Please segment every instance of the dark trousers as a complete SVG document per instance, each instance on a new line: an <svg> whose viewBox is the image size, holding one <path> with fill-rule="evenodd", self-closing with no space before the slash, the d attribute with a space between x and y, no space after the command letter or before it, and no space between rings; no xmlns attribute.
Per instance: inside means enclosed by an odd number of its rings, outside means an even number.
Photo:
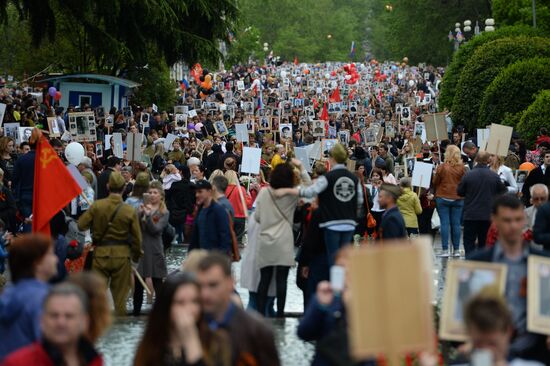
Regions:
<svg viewBox="0 0 550 366"><path fill-rule="evenodd" d="M144 288L139 280L134 275L134 283L133 306L133 315L138 316L140 315L143 302L144 294ZM153 285L156 296L160 293L161 287L163 282L161 278L152 278Z"/></svg>
<svg viewBox="0 0 550 366"><path fill-rule="evenodd" d="M276 269L276 287L277 309L277 317L284 317L284 310L286 301L287 281L290 267L286 266L267 266L260 269L261 275L257 293L257 297L258 309L266 309L269 287L274 270ZM267 314L261 314L265 316Z"/></svg>
<svg viewBox="0 0 550 366"><path fill-rule="evenodd" d="M464 220L464 225L463 242L466 258L470 254L476 250L476 237L477 239L477 250L485 248L487 233L489 229L491 222L490 220Z"/></svg>
<svg viewBox="0 0 550 366"><path fill-rule="evenodd" d="M245 230L246 219L244 218L234 218L234 221L233 226L238 243L241 244L243 236L244 236Z"/></svg>

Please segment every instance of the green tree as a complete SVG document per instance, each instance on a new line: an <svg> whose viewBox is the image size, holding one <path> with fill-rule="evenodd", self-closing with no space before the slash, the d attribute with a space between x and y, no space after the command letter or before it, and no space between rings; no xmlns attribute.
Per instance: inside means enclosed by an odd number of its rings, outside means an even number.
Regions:
<svg viewBox="0 0 550 366"><path fill-rule="evenodd" d="M488 86L484 93L479 113L479 125L486 125L492 123L501 123L508 116L508 121L519 120L519 117L514 119L514 115L520 113L530 105L534 100L537 93L541 90L546 89L550 89L550 58L533 58L525 60L519 61L503 69Z"/></svg>
<svg viewBox="0 0 550 366"><path fill-rule="evenodd" d="M102 1L88 0L47 0L37 1L15 0L0 0L0 20L5 23L8 18L7 8L9 3L14 5L21 19L27 20L34 45L40 45L48 35L51 42L61 34L68 33L79 45L81 68L104 70L109 69L113 74L129 65L146 65L152 55L148 51L153 48L155 54L159 54L170 64L184 59L190 63L201 60L219 60L218 40L225 40L238 15L237 7L233 0L150 0L144 1L124 0Z"/></svg>
<svg viewBox="0 0 550 366"><path fill-rule="evenodd" d="M532 146L536 139L540 128L544 127L548 127L548 115L550 115L550 90L542 90L537 96L533 103L522 113L519 124L517 126L518 131L524 140L527 142L528 146Z"/></svg>
<svg viewBox="0 0 550 366"><path fill-rule="evenodd" d="M493 0L493 16L497 24L502 25L516 25L521 24L532 25L533 18L532 5L532 0ZM550 32L550 2L547 0L536 0L536 13L537 27L546 32Z"/></svg>
<svg viewBox="0 0 550 366"><path fill-rule="evenodd" d="M225 63L227 69L231 68L231 66L248 62L248 59L251 58L256 60L261 59L266 56L263 51L263 47L260 43L260 32L254 27L248 27L241 29L235 34L233 39L228 42L228 52Z"/></svg>
<svg viewBox="0 0 550 366"><path fill-rule="evenodd" d="M453 45L448 42L447 37L450 30L454 30L454 26L457 21L461 22L468 19L474 22L477 20L482 21L491 15L490 0L451 0L447 1L435 0L397 0L384 2L377 0L367 0L364 5L368 10L367 22L368 30L367 41L375 57L381 59L401 60L406 55L412 63L425 62L440 65L447 64L452 53Z"/></svg>
<svg viewBox="0 0 550 366"><path fill-rule="evenodd" d="M452 61L445 71L444 77L440 86L440 94L438 103L440 109L446 108L451 109L458 81L463 70L467 62L477 49L480 46L497 39L522 35L529 36L542 35L542 31L534 29L532 27L524 25L508 26L500 28L493 32L484 32L473 38L465 44L460 46L459 50L453 55Z"/></svg>
<svg viewBox="0 0 550 366"><path fill-rule="evenodd" d="M504 38L489 42L479 47L465 65L457 86L452 109L454 123L472 129L479 126L479 109L484 92L487 87L499 73L502 69L517 61L534 57L550 57L550 39L538 37L522 37Z"/></svg>

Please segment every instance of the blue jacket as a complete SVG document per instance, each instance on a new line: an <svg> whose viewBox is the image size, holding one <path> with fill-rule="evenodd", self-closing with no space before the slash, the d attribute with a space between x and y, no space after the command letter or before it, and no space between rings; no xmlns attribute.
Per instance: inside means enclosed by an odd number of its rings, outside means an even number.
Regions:
<svg viewBox="0 0 550 366"><path fill-rule="evenodd" d="M402 215L396 205L394 207L390 209L385 211L383 215L381 220L380 231L382 239L399 239L408 237L405 223Z"/></svg>
<svg viewBox="0 0 550 366"><path fill-rule="evenodd" d="M200 208L194 221L194 227L189 250L197 249L218 250L231 255L231 237L229 229L229 216L224 207L214 201L206 208Z"/></svg>
<svg viewBox="0 0 550 366"><path fill-rule="evenodd" d="M7 287L0 297L0 363L10 353L20 348L28 345L38 340L41 334L40 329L40 319L42 312L43 301L49 290L48 284L33 278L20 280L15 285L11 285Z"/></svg>

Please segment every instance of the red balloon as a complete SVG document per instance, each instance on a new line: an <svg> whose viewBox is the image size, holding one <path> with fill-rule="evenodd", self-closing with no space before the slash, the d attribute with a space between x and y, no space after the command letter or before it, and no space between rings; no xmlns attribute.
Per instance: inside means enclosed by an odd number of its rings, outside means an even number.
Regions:
<svg viewBox="0 0 550 366"><path fill-rule="evenodd" d="M334 77L335 75L336 77L336 71L333 71L329 74Z"/></svg>
<svg viewBox="0 0 550 366"><path fill-rule="evenodd" d="M59 101L61 99L62 95L62 93L58 91L55 94L54 99L55 101Z"/></svg>

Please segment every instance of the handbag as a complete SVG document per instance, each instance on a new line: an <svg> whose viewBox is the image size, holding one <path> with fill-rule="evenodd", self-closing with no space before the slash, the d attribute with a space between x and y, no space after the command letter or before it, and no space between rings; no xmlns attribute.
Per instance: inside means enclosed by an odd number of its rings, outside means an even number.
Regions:
<svg viewBox="0 0 550 366"><path fill-rule="evenodd" d="M241 258L240 252L238 246L238 242L236 234L234 230L233 224L233 220L229 212L228 211L229 224L229 228L231 240L231 258L232 262L239 262Z"/></svg>
<svg viewBox="0 0 550 366"><path fill-rule="evenodd" d="M365 185L362 182L364 200L367 210L366 221L367 219L367 228L370 229L375 229L377 224L377 223L374 217L370 211Z"/></svg>
<svg viewBox="0 0 550 366"><path fill-rule="evenodd" d="M432 230L434 230L439 229L441 225L440 220L437 209L435 209L432 215L431 220L431 226Z"/></svg>
<svg viewBox="0 0 550 366"><path fill-rule="evenodd" d="M83 233L78 230L77 221L63 212L65 216L65 221L68 230L65 236L67 243L66 254L66 258L70 260L75 260L81 257L84 251L84 247L85 237Z"/></svg>
<svg viewBox="0 0 550 366"><path fill-rule="evenodd" d="M114 219L119 211L123 204L123 202L122 202L120 203L119 203L111 217L106 228L105 229L98 239L96 244L92 244L92 246L88 252L85 261L84 265L84 269L88 270L92 268L93 257L94 249L103 239L111 227Z"/></svg>
<svg viewBox="0 0 550 366"><path fill-rule="evenodd" d="M164 227L162 234L162 239L164 250L166 250L170 248L174 239L176 235L176 231L174 227L170 223L166 223L168 224Z"/></svg>

